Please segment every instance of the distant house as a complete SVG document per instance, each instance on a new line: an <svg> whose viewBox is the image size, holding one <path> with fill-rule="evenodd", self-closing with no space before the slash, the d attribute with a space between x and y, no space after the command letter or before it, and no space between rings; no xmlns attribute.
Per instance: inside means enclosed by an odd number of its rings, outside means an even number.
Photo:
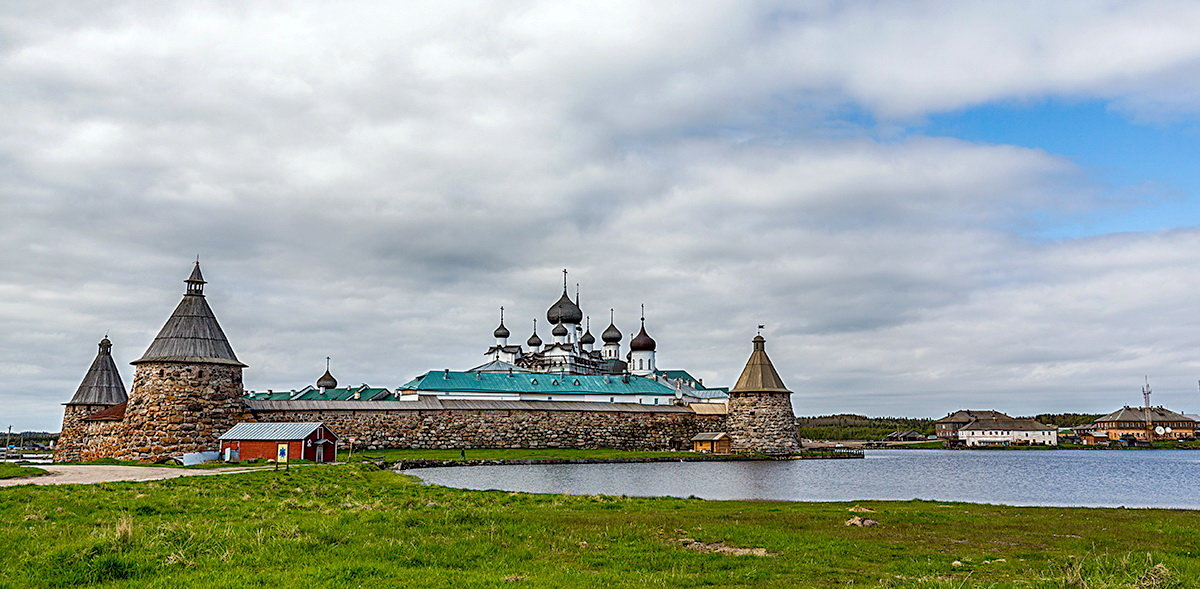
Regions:
<svg viewBox="0 0 1200 589"><path fill-rule="evenodd" d="M281 448L286 447L288 458L292 460L301 459L319 463L335 461L337 436L326 428L323 423L249 422L241 422L219 437L222 453L231 450L238 453L240 460L267 459L276 459L280 454Z"/></svg>
<svg viewBox="0 0 1200 589"><path fill-rule="evenodd" d="M1133 407L1125 406L1120 409L1097 419L1090 428L1095 434L1106 433L1109 440L1130 439L1149 441L1156 440L1168 440L1195 437L1198 424L1195 420L1185 415L1168 410L1161 406L1151 407Z"/></svg>
<svg viewBox="0 0 1200 589"><path fill-rule="evenodd" d="M1013 419L1012 417L1001 412L989 410L959 410L935 421L935 431L937 438L945 440L959 440L957 433L960 428L976 420L989 419Z"/></svg>
<svg viewBox="0 0 1200 589"><path fill-rule="evenodd" d="M1026 445L1053 446L1057 444L1057 428L1031 419L992 418L975 420L958 429L958 437L967 447Z"/></svg>
<svg viewBox="0 0 1200 589"><path fill-rule="evenodd" d="M694 452L700 452L720 454L727 454L731 452L731 444L732 440L728 434L724 432L702 432L691 438Z"/></svg>
<svg viewBox="0 0 1200 589"><path fill-rule="evenodd" d="M926 436L916 431L912 430L898 431L893 432L884 437L884 441L890 441L894 442L903 441L922 441L926 440Z"/></svg>

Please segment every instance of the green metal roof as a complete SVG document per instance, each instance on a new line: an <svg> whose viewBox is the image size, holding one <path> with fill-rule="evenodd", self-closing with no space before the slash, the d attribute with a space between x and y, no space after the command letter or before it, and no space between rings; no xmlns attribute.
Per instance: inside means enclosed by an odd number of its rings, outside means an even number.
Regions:
<svg viewBox="0 0 1200 589"><path fill-rule="evenodd" d="M254 391L252 396L247 392L246 397L258 400L288 400L298 391L274 391L270 392L262 391Z"/></svg>
<svg viewBox="0 0 1200 589"><path fill-rule="evenodd" d="M356 387L346 387L323 389L312 389L292 398L296 400L360 400L364 401L373 400L386 400L391 397L387 389L360 386ZM359 398L355 399L354 394L359 392Z"/></svg>
<svg viewBox="0 0 1200 589"><path fill-rule="evenodd" d="M691 384L697 388L705 388L698 380L685 370L657 370L657 374L666 378L674 380L682 380Z"/></svg>
<svg viewBox="0 0 1200 589"><path fill-rule="evenodd" d="M648 395L675 395L670 387L646 378L635 376L575 375L547 374L521 374L430 371L401 386L396 390L446 392L536 393L543 394Z"/></svg>

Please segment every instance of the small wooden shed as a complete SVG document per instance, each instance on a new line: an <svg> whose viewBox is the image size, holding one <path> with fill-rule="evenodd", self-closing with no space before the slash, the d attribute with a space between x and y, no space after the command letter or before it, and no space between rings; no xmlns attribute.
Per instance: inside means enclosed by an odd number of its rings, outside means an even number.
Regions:
<svg viewBox="0 0 1200 589"><path fill-rule="evenodd" d="M731 438L726 432L702 432L691 438L694 452L701 452L721 454L727 454L731 452Z"/></svg>
<svg viewBox="0 0 1200 589"><path fill-rule="evenodd" d="M339 438L321 423L303 423L281 422L274 423L254 422L245 422L237 424L219 437L223 454L228 450L238 452L240 460L266 459L276 460L284 449L289 460L303 459L319 463L336 461L336 442Z"/></svg>

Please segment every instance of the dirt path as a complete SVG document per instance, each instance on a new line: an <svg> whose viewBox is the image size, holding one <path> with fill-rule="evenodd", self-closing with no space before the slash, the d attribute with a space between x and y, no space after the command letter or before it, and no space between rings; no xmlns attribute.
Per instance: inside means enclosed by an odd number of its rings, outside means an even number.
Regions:
<svg viewBox="0 0 1200 589"><path fill-rule="evenodd" d="M124 481L149 481L188 476L198 476L241 473L273 467L256 467L252 468L236 467L203 470L160 467L150 467L107 465L38 465L37 467L47 471L49 475L11 479L0 479L0 487L28 484L43 485L70 484L85 484Z"/></svg>

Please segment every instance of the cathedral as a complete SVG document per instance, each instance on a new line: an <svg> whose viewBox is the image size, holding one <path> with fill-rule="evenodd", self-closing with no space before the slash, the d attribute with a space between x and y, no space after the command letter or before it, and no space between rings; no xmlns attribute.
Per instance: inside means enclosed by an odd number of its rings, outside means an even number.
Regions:
<svg viewBox="0 0 1200 589"><path fill-rule="evenodd" d="M656 343L646 332L643 306L640 332L631 340L629 352L622 359L621 352L622 333L615 325L613 312L610 308L610 325L601 333L602 349L596 349L596 340L580 306L578 290L574 301L569 297L567 289L567 271L563 269L564 281L561 297L546 311L546 321L552 326L550 343L544 343L537 331L537 320L533 321L533 333L526 342L528 351L520 345L508 343L511 333L504 323L503 306L499 325L494 332L495 343L484 353L491 358L491 362L471 370L475 372L505 372L514 369L537 373L587 375L614 375L631 374L639 376L650 376L656 373L655 357Z"/></svg>

